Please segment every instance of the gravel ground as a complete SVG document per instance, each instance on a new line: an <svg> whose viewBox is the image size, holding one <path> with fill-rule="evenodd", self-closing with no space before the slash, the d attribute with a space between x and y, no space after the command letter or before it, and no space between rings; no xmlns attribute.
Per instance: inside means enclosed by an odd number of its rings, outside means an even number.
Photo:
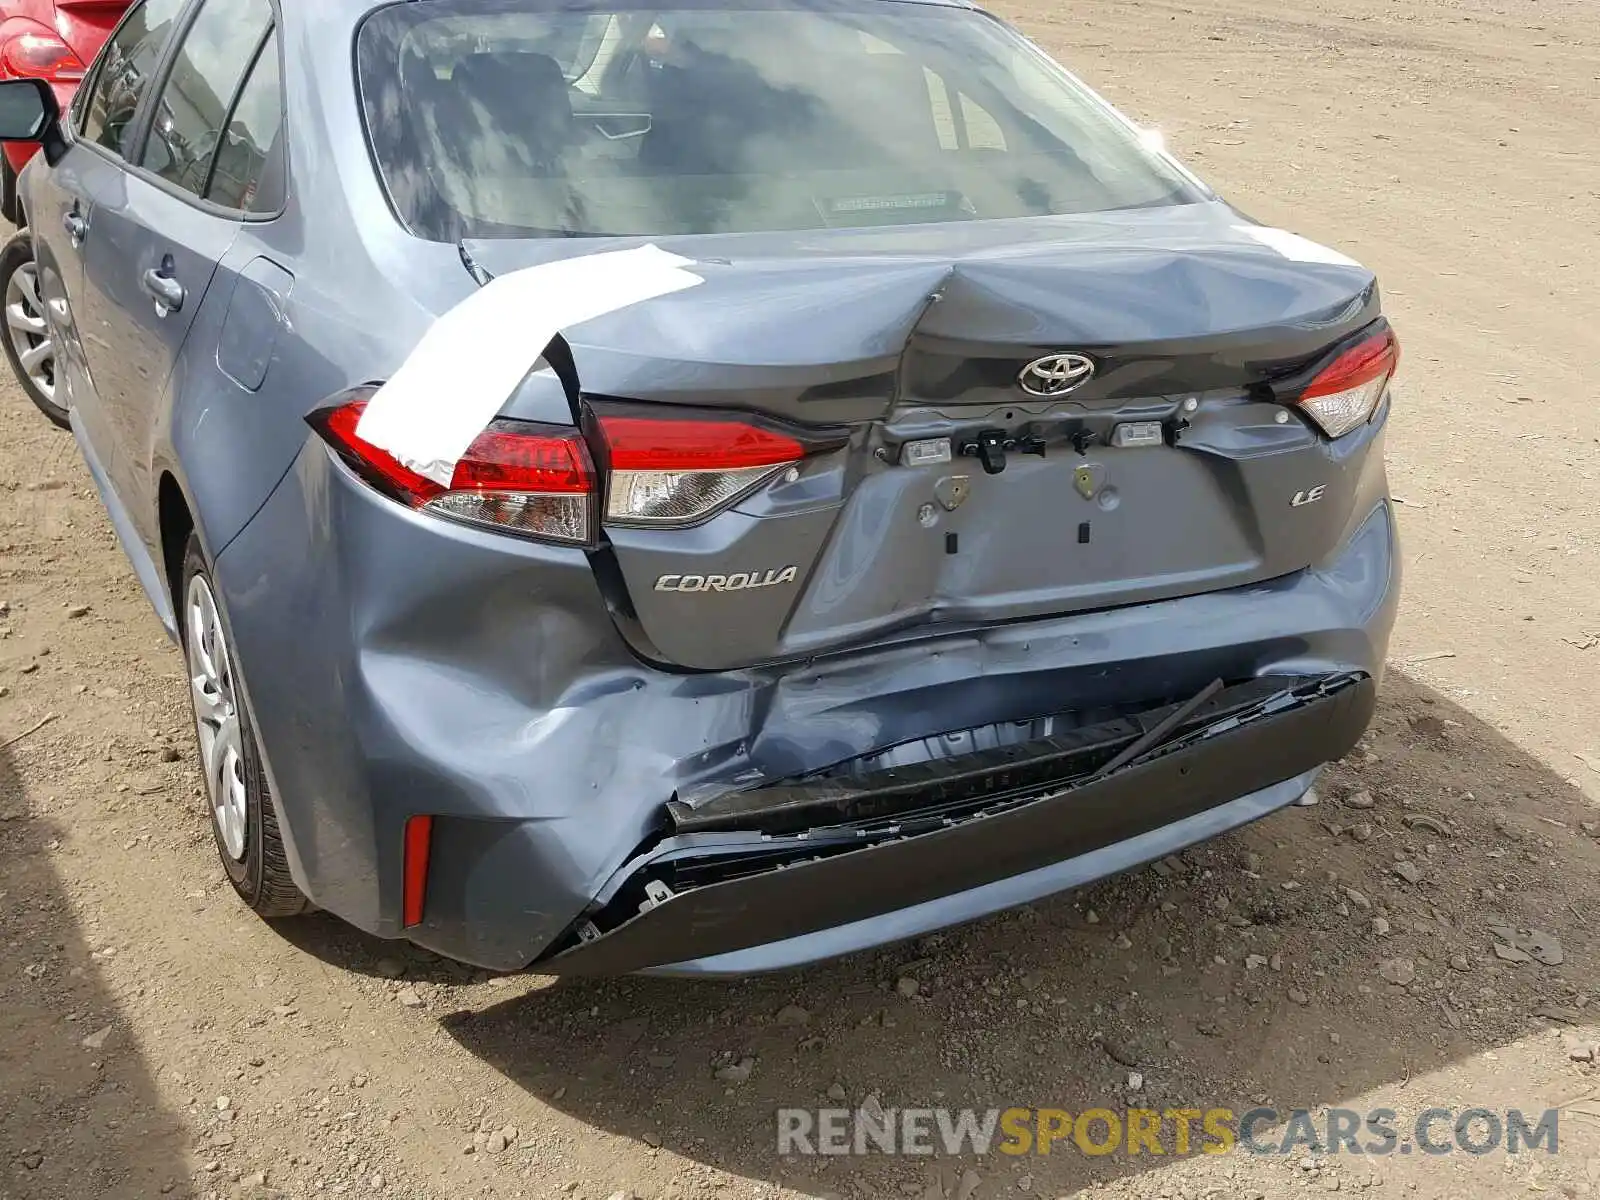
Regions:
<svg viewBox="0 0 1600 1200"><path fill-rule="evenodd" d="M0 1121L0 1197L298 1196L687 1197L1275 1197L1334 1191L1422 1197L1600 1196L1597 1083L1600 769L1599 422L1581 380L1599 359L1600 45L1591 0L1327 0L1320 4L1093 0L1061 10L1017 1L1004 13L1143 121L1250 213L1351 251L1379 270L1408 356L1389 449L1406 537L1407 600L1379 715L1365 746L1326 775L1319 800L1157 867L922 942L788 976L733 983L490 978L317 917L268 928L239 907L219 874L198 794L181 665L139 593L72 446L7 386L0 402ZM1562 1107L1559 1154L1354 1156L1307 1145L1288 1155L944 1157L778 1158L774 1109L839 1105L1387 1109Z"/></svg>

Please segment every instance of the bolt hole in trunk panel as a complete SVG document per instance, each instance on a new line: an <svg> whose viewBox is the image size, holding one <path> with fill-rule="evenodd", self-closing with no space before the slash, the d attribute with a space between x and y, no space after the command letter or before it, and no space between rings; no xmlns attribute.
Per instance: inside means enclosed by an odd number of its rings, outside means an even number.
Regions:
<svg viewBox="0 0 1600 1200"><path fill-rule="evenodd" d="M997 730L971 731L996 745L965 753L882 767L885 755L769 787L678 798L668 806L662 837L626 863L546 964L554 971L582 974L634 971L743 949L886 913L1082 855L1298 776L1349 751L1366 727L1375 704L1376 681L1362 672L1319 677L1265 677L1224 688L1186 715L1181 704L1162 704L1025 742L999 745ZM1118 756L1152 734L1160 736L1131 761L1106 772ZM931 751L927 745L904 752L912 758Z"/></svg>

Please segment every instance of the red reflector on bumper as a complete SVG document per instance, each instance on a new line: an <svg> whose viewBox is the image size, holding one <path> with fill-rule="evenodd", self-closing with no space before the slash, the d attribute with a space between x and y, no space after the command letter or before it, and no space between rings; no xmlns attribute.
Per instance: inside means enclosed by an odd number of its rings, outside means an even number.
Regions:
<svg viewBox="0 0 1600 1200"><path fill-rule="evenodd" d="M432 816L412 816L406 823L404 835L403 879L403 926L409 928L422 923L425 904L432 826Z"/></svg>

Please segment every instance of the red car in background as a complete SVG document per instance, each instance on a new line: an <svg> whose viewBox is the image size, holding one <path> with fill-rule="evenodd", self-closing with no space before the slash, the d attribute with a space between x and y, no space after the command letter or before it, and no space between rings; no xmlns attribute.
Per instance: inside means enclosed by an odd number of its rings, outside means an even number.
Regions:
<svg viewBox="0 0 1600 1200"><path fill-rule="evenodd" d="M49 81L64 113L92 63L132 0L0 0L0 79L35 78ZM34 145L7 143L0 164L0 213L20 231L0 251L0 294L4 299L5 330L0 343L29 398L56 423L66 425L66 407L55 402L55 358L41 310L31 239L25 232L26 217L18 208L17 176L40 147Z"/></svg>

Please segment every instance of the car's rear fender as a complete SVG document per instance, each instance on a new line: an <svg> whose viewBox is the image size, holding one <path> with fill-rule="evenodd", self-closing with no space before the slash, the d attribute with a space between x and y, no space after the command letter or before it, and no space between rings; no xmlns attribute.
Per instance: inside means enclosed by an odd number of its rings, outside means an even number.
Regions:
<svg viewBox="0 0 1600 1200"><path fill-rule="evenodd" d="M149 456L150 494L138 498L138 522L151 553L159 554L158 481L165 473L178 482L208 557L214 560L248 522L290 468L309 434L303 417L333 394L367 377L362 373L395 352L378 330L425 328L434 298L424 287L420 299L376 273L364 279L363 308L351 309L344 294L329 291L334 279L319 253L308 254L298 245L305 231L300 198L292 196L287 214L269 223L246 223L220 262L175 363L142 452ZM433 282L445 295L470 285L451 247L418 249L412 265L420 279Z"/></svg>

